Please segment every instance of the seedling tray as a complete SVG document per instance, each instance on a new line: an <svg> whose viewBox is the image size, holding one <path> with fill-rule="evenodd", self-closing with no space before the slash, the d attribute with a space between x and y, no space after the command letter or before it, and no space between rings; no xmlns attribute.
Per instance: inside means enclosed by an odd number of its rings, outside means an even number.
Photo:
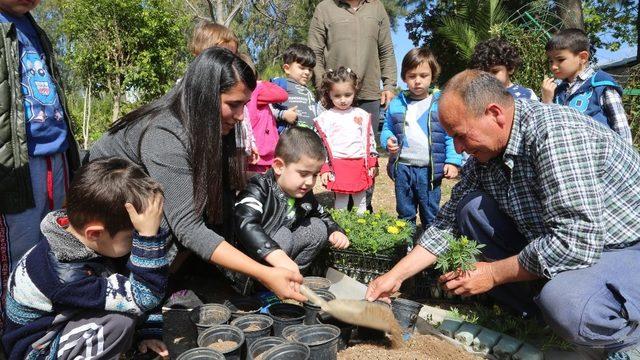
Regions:
<svg viewBox="0 0 640 360"><path fill-rule="evenodd" d="M381 275L387 272L401 259L406 255L406 246L404 244L388 250L381 253L371 254L355 250L337 250L333 249L328 252L326 260L327 266L332 267L341 272L342 272L360 282L367 284L372 280Z"/></svg>

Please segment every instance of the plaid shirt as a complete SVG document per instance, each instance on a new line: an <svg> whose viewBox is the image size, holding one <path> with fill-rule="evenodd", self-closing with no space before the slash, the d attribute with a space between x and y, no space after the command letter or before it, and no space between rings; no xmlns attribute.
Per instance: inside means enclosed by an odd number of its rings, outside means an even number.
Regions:
<svg viewBox="0 0 640 360"><path fill-rule="evenodd" d="M531 273L550 278L563 271L587 267L597 262L602 251L627 247L640 241L640 154L611 130L592 121L585 121L587 117L568 107L516 100L514 120L508 144L503 155L483 164L472 157L465 166L460 180L453 189L450 200L443 206L432 225L425 231L418 244L437 256L447 250L446 234L458 235L455 213L459 202L469 192L480 190L491 195L497 202L500 209L512 219L529 244L518 255L519 263Z"/></svg>
<svg viewBox="0 0 640 360"><path fill-rule="evenodd" d="M599 103L605 114L612 129L630 144L633 142L632 137L631 130L629 126L627 116L623 106L622 99L619 93L615 89L608 87L603 91L603 96L599 99ZM588 67L578 75L573 83L570 83L567 89L567 95L571 95L579 89L585 81L589 80L595 73L595 70L591 67Z"/></svg>

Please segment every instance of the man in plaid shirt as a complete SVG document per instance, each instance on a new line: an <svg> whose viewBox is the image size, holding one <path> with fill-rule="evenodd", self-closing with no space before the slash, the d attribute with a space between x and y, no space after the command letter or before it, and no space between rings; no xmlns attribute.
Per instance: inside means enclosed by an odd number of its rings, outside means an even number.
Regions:
<svg viewBox="0 0 640 360"><path fill-rule="evenodd" d="M385 298L398 289L403 281L430 266L447 250L446 235L465 235L486 245L482 252L487 262L476 262L476 270L463 274L449 273L439 279L448 291L465 296L488 292L520 310L531 310L532 297L517 289L517 282L546 279L546 285L534 300L548 324L565 339L598 356L640 356L637 346L640 338L640 180L640 155L632 146L611 130L573 109L558 105L514 100L492 75L475 70L467 70L451 79L442 93L439 112L442 125L453 139L458 152L465 151L471 155L451 196L413 250L391 270L371 283L367 292L367 299Z"/></svg>

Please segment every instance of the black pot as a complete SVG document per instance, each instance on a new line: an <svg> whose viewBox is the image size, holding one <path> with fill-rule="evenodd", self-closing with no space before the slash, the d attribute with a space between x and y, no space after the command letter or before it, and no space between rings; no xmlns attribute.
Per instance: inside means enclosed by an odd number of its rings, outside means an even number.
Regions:
<svg viewBox="0 0 640 360"><path fill-rule="evenodd" d="M293 333L302 328L307 326L308 325L300 324L295 324L293 325L289 325L287 326L282 330L281 337L287 341L292 341L292 337Z"/></svg>
<svg viewBox="0 0 640 360"><path fill-rule="evenodd" d="M339 328L341 332L340 339L338 342L338 352L347 348L353 332L355 326L341 321L327 314L317 316L318 323L323 324L333 325Z"/></svg>
<svg viewBox="0 0 640 360"><path fill-rule="evenodd" d="M275 346L263 354L261 360L306 360L310 359L310 349L307 345L300 343L286 343Z"/></svg>
<svg viewBox="0 0 640 360"><path fill-rule="evenodd" d="M339 328L333 325L317 324L315 325L305 326L296 330L292 335L292 340L309 346L310 352L310 360L337 360L337 346L341 332Z"/></svg>
<svg viewBox="0 0 640 360"><path fill-rule="evenodd" d="M238 327L244 332L245 340L242 350L243 358L246 358L247 350L254 341L260 338L270 335L273 323L273 319L265 315L245 315L231 321L230 325ZM257 329L252 330L247 330L252 327Z"/></svg>
<svg viewBox="0 0 640 360"><path fill-rule="evenodd" d="M404 333L413 333L416 322L419 312L423 305L417 302L401 298L397 298L392 301L392 305L391 305L394 316L402 328Z"/></svg>
<svg viewBox="0 0 640 360"><path fill-rule="evenodd" d="M309 288L315 291L318 290L329 290L329 289L332 284L332 282L328 279L323 277L311 276L306 276L308 277L304 277L304 279L303 284L307 286Z"/></svg>
<svg viewBox="0 0 640 360"><path fill-rule="evenodd" d="M321 312L321 308L309 301L302 304L305 311L305 317L303 323L306 325L312 325L317 323L317 315ZM326 301L334 300L336 298L335 295L328 290L315 290L316 294Z"/></svg>
<svg viewBox="0 0 640 360"><path fill-rule="evenodd" d="M231 316L231 311L226 307L220 304L204 304L193 309L189 316L191 320L196 326L198 335L199 336L207 329L213 326L227 323Z"/></svg>
<svg viewBox="0 0 640 360"><path fill-rule="evenodd" d="M284 338L272 336L266 336L268 337L263 337L256 340L248 347L247 356L247 360L252 360L264 353L270 349L278 345L283 344L286 342Z"/></svg>
<svg viewBox="0 0 640 360"><path fill-rule="evenodd" d="M236 326L228 325L217 325L208 329L202 334L198 336L197 343L199 347L206 347L220 341L232 341L237 343L234 347L220 352L224 355L226 360L241 360L241 350L243 343L244 345L245 337L243 331Z"/></svg>
<svg viewBox="0 0 640 360"><path fill-rule="evenodd" d="M224 304L226 306L231 310L231 321L237 318L245 315L258 314L262 307L262 302L257 299L249 297L237 297L225 301Z"/></svg>
<svg viewBox="0 0 640 360"><path fill-rule="evenodd" d="M273 330L274 336L281 336L283 329L287 326L296 324L300 324L303 322L305 315L305 310L302 306L286 303L272 304L268 309L269 315L274 319Z"/></svg>
<svg viewBox="0 0 640 360"><path fill-rule="evenodd" d="M186 351L178 356L176 360L226 360L223 354L219 352L212 349L206 348L195 348Z"/></svg>

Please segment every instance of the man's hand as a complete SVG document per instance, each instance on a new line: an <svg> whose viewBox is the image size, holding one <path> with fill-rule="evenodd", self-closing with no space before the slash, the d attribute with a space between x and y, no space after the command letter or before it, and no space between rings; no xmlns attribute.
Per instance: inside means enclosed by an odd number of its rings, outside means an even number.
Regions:
<svg viewBox="0 0 640 360"><path fill-rule="evenodd" d="M368 172L369 176L373 178L377 177L377 176L379 173L379 168L377 167L373 167L368 170Z"/></svg>
<svg viewBox="0 0 640 360"><path fill-rule="evenodd" d="M340 249L346 249L349 245L350 243L348 237L344 234L338 231L334 231L329 237L328 241L329 239L330 244L332 244L333 248Z"/></svg>
<svg viewBox="0 0 640 360"><path fill-rule="evenodd" d="M484 293L490 290L496 286L496 281L493 275L492 263L482 262L475 263L476 269L474 270L462 273L456 271L445 274L440 277L439 280L445 290L454 294L464 296L464 297Z"/></svg>
<svg viewBox="0 0 640 360"><path fill-rule="evenodd" d="M169 359L169 353L167 348L165 344L161 340L153 339L146 339L139 342L138 348L139 352L143 354L147 353L148 350L152 350L164 359Z"/></svg>
<svg viewBox="0 0 640 360"><path fill-rule="evenodd" d="M389 273L384 274L370 282L366 293L365 298L369 301L374 301L379 299L388 303L391 303L390 296L391 295L399 290L403 282L391 272L387 272Z"/></svg>
<svg viewBox="0 0 640 360"><path fill-rule="evenodd" d="M321 181L322 185L326 187L331 176L331 174L330 172L326 172L322 174L321 175Z"/></svg>
<svg viewBox="0 0 640 360"><path fill-rule="evenodd" d="M390 102L393 98L394 97L394 93L392 91L388 90L384 90L381 94L381 106L383 106L386 110L386 108Z"/></svg>
<svg viewBox="0 0 640 360"><path fill-rule="evenodd" d="M290 124L294 124L297 120L298 117L297 106L294 106L284 111L282 115L283 120Z"/></svg>
<svg viewBox="0 0 640 360"><path fill-rule="evenodd" d="M542 97L541 99L543 103L552 103L555 92L556 89L558 85L556 83L554 78L549 77L545 77L542 83Z"/></svg>
<svg viewBox="0 0 640 360"><path fill-rule="evenodd" d="M292 299L301 302L306 302L308 299L299 293L299 287L303 281L303 276L299 273L295 273L287 269L279 267L266 267L265 271L261 272L258 280L270 290L274 292L280 299Z"/></svg>
<svg viewBox="0 0 640 360"><path fill-rule="evenodd" d="M164 196L159 192L155 192L147 201L146 207L142 213L138 213L134 206L130 203L125 203L125 207L129 215L131 221L136 231L142 236L156 236L163 216L163 208Z"/></svg>
<svg viewBox="0 0 640 360"><path fill-rule="evenodd" d="M459 169L457 166L450 164L445 164L444 167L444 177L448 179L452 179L456 178L459 174Z"/></svg>
<svg viewBox="0 0 640 360"><path fill-rule="evenodd" d="M257 147L253 146L255 147L252 147L251 152L250 163L253 165L257 164L260 159L260 156Z"/></svg>
<svg viewBox="0 0 640 360"><path fill-rule="evenodd" d="M399 146L396 138L392 136L393 137L388 138L387 143L387 149L390 154L395 155L399 150Z"/></svg>

